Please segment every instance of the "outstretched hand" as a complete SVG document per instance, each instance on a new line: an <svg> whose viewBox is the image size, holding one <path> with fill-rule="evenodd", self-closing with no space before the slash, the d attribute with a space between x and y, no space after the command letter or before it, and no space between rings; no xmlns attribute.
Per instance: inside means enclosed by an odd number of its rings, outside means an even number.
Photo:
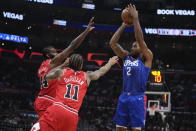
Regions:
<svg viewBox="0 0 196 131"><path fill-rule="evenodd" d="M94 26L93 28L94 21L94 17L92 17L89 22L88 25L87 29L89 32L95 28Z"/></svg>
<svg viewBox="0 0 196 131"><path fill-rule="evenodd" d="M129 11L129 15L134 19L137 19L138 17L138 11L136 9L135 5L129 4L127 8L125 8Z"/></svg>
<svg viewBox="0 0 196 131"><path fill-rule="evenodd" d="M113 65L120 59L116 56L112 56L114 57L110 58L108 64L109 62L112 66Z"/></svg>

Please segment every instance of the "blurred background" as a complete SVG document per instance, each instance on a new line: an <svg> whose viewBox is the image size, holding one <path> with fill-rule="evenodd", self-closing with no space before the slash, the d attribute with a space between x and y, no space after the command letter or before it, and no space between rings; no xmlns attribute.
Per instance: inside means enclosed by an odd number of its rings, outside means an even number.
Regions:
<svg viewBox="0 0 196 131"><path fill-rule="evenodd" d="M109 58L114 55L110 47L109 42L113 34L122 23L121 16L121 11L129 3L135 4L139 13L139 17L145 40L148 46L154 54L153 69L162 71L163 76L162 86L157 89L157 91L166 91L171 93L171 111L166 113L164 120L158 112L153 116L147 115L145 131L196 131L196 59L196 16L195 12L196 0L94 0L0 0L0 82L0 131L27 131L37 120L37 116L34 111L33 104L39 90L39 81L37 77L37 71L42 61L42 56L41 51L45 46L52 45L60 51L67 47L71 41L83 31L86 27L90 18L95 16L95 28L87 37L79 48L73 53L81 53L85 61L84 70L94 70L105 64ZM116 126L112 122L119 96L122 90L122 61L118 61L120 62L114 66L109 73L96 82L92 82L80 110L80 120L78 126L78 131L114 131ZM123 34L119 42L125 49L129 50L132 42L135 40L133 27L129 27ZM151 80L149 79L148 85L150 92L154 87L150 86Z"/></svg>

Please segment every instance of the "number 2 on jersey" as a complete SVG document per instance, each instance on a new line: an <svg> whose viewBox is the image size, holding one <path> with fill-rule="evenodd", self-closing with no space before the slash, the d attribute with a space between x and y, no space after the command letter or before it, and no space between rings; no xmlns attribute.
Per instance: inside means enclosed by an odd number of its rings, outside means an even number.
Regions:
<svg viewBox="0 0 196 131"><path fill-rule="evenodd" d="M76 100L77 102L78 98L78 94L79 86L77 85L74 86L74 95L73 95L71 99L71 95L72 84L68 84L67 86L66 84L67 91L65 95L65 98Z"/></svg>
<svg viewBox="0 0 196 131"><path fill-rule="evenodd" d="M131 75L131 72L130 74L131 70L131 67L127 67L127 75Z"/></svg>

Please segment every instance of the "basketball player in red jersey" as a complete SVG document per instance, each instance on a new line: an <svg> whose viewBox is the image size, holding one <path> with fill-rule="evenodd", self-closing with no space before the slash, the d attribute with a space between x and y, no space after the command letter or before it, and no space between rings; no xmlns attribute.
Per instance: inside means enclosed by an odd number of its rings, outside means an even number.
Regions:
<svg viewBox="0 0 196 131"><path fill-rule="evenodd" d="M32 127L31 131L40 131L38 130L45 131L76 131L77 127L78 119L78 110L79 110L88 87L92 79L93 80L97 80L107 72L108 72L112 65L113 65L117 62L118 58L117 56L112 57L105 66L102 67L98 70L91 72L85 72L81 71L83 65L83 61L82 56L77 54L74 54L70 57L69 62L69 68L65 68L63 69L57 68L53 70L47 75L46 80L49 81L56 79L58 80L58 85L57 87L55 101L53 105L49 107L45 113L38 122Z"/></svg>
<svg viewBox="0 0 196 131"><path fill-rule="evenodd" d="M35 101L34 106L35 110L37 113L39 117L41 117L48 107L51 106L54 101L54 99L56 95L56 89L53 88L56 88L56 83L57 81L55 80L47 82L46 80L46 76L49 72L49 71L58 66L71 54L82 42L90 31L94 29L94 28L92 25L94 24L93 19L94 21L94 16L90 21L86 30L82 33L75 39L71 42L71 43L65 50L58 54L57 53L56 49L50 46L43 49L43 56L45 60L42 63L38 71L38 76L40 80L41 85L41 89Z"/></svg>

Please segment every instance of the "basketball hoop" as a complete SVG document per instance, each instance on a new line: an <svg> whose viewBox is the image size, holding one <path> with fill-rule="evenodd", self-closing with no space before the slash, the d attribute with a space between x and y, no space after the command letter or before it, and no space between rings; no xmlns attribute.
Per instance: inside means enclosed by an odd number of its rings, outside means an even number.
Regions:
<svg viewBox="0 0 196 131"><path fill-rule="evenodd" d="M155 105L151 106L148 110L149 110L149 114L150 116L154 116L156 111L159 109L157 105Z"/></svg>
<svg viewBox="0 0 196 131"><path fill-rule="evenodd" d="M149 100L148 103L148 108L149 114L150 116L154 116L156 111L159 111L159 107L160 103L158 100Z"/></svg>

